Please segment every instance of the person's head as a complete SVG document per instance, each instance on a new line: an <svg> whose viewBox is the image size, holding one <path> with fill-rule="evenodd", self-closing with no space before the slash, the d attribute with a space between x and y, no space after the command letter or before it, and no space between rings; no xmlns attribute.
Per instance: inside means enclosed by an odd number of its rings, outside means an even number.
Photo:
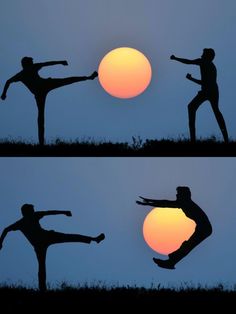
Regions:
<svg viewBox="0 0 236 314"><path fill-rule="evenodd" d="M31 204L24 204L21 208L21 210L23 217L32 215L34 212L34 206Z"/></svg>
<svg viewBox="0 0 236 314"><path fill-rule="evenodd" d="M207 48L203 49L203 51L202 58L211 62L211 60L212 62L215 56L215 52L214 49L210 48Z"/></svg>
<svg viewBox="0 0 236 314"><path fill-rule="evenodd" d="M23 57L21 60L22 67L25 69L26 68L32 65L33 63L33 58L31 57Z"/></svg>
<svg viewBox="0 0 236 314"><path fill-rule="evenodd" d="M179 199L191 199L191 192L189 187L184 186L180 186L176 188L177 192L176 196L178 200Z"/></svg>

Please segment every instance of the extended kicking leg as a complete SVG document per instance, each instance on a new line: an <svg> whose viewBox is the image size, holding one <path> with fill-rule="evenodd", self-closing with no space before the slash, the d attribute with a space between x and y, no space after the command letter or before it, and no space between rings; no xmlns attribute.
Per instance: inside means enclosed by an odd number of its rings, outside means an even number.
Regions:
<svg viewBox="0 0 236 314"><path fill-rule="evenodd" d="M98 75L99 74L95 71L89 76L80 76L72 77L57 79L48 79L47 82L47 87L48 91L65 86L73 84L79 82L88 80L92 80L95 79Z"/></svg>
<svg viewBox="0 0 236 314"><path fill-rule="evenodd" d="M92 240L93 241L99 243L105 239L105 235L102 233L96 237L92 237L78 234L68 234L57 232L51 232L49 240L50 244L63 243L78 242L90 244Z"/></svg>

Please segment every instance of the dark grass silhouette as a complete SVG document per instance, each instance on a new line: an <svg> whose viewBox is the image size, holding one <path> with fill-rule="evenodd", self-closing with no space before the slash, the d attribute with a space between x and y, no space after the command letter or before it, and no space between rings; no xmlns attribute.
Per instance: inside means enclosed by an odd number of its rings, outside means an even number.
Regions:
<svg viewBox="0 0 236 314"><path fill-rule="evenodd" d="M193 143L188 139L184 138L174 139L164 139L154 140L150 139L142 140L138 137L137 139L133 137L132 143L124 142L98 141L88 139L86 140L65 141L58 139L53 142L42 146L29 142L17 141L5 139L0 142L0 157L13 156L19 157L24 156L50 156L54 157L61 156L88 156L95 157L103 156L107 157L112 156L139 156L143 157L156 156L169 156L173 157L184 156L200 156L213 157L236 156L236 140L230 140L229 143L224 143L213 136L208 139L201 139Z"/></svg>
<svg viewBox="0 0 236 314"><path fill-rule="evenodd" d="M75 312L75 313L81 309L88 311L93 309L106 311L107 308L109 313L113 312L115 307L123 312L131 306L133 310L138 309L142 306L148 307L150 309L157 309L162 310L164 305L168 310L192 304L195 308L203 309L204 304L212 307L221 305L225 306L225 310L231 305L235 304L236 290L225 290L223 285L219 284L218 286L210 288L200 286L195 288L189 287L183 287L178 289L170 288L164 288L160 287L147 289L142 287L132 287L128 286L118 287L115 286L108 288L104 286L85 287L73 287L63 284L60 288L49 290L45 293L41 293L36 290L28 288L13 286L4 286L0 287L1 308L7 309L7 313L23 312L25 313L37 311L38 312L47 313L51 310L56 311L63 311L67 310L66 313ZM191 312L194 308L187 308Z"/></svg>

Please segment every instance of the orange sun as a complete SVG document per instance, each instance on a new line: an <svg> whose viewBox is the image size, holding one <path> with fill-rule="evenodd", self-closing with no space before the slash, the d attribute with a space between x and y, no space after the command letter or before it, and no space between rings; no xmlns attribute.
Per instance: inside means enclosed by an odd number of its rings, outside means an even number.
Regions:
<svg viewBox="0 0 236 314"><path fill-rule="evenodd" d="M179 248L184 241L188 239L193 234L196 225L194 221L188 218L180 208L154 208L146 217L144 221L143 228L143 232L144 238L147 244L155 251L161 254L167 255Z"/></svg>
<svg viewBox="0 0 236 314"><path fill-rule="evenodd" d="M150 63L144 54L137 50L132 48L125 47L121 47L113 50L106 54L100 63L98 71L99 79L100 83L107 93L115 97L120 98L132 98L139 95L144 92L150 83L152 74L152 71Z"/></svg>

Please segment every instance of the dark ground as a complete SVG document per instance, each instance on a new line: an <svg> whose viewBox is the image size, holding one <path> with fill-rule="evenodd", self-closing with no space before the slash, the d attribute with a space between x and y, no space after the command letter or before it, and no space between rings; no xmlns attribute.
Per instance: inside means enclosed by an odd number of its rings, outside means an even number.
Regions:
<svg viewBox="0 0 236 314"><path fill-rule="evenodd" d="M181 312L195 313L195 310L201 310L201 313L211 312L216 306L219 310L222 305L225 313L229 313L230 306L233 314L236 301L236 291L226 291L220 284L218 287L209 289L205 288L197 288L181 289L177 290L164 288L151 289L127 287L101 288L96 287L92 288L85 287L75 288L67 286L54 290L49 290L43 295L36 290L16 287L0 287L0 293L1 307L5 309L4 313L39 313L54 313L58 312L75 313L85 313L91 310L98 312L107 312L112 313L117 311L128 312L128 310L132 312L142 308L157 312L166 308L165 313L169 310L180 313Z"/></svg>
<svg viewBox="0 0 236 314"><path fill-rule="evenodd" d="M165 139L161 140L151 140L141 141L143 140L133 138L133 143L130 144L126 142L122 143L102 142L87 141L81 142L64 142L60 140L56 140L55 143L49 144L42 146L35 144L20 142L12 142L8 141L0 142L0 156L12 157L19 157L23 156L30 157L38 157L45 156L54 157L63 156L68 157L72 156L97 157L135 157L133 156L142 157L218 157L236 157L236 141L231 141L226 144L213 138L208 140L200 140L193 144L188 140L177 140L179 141Z"/></svg>

